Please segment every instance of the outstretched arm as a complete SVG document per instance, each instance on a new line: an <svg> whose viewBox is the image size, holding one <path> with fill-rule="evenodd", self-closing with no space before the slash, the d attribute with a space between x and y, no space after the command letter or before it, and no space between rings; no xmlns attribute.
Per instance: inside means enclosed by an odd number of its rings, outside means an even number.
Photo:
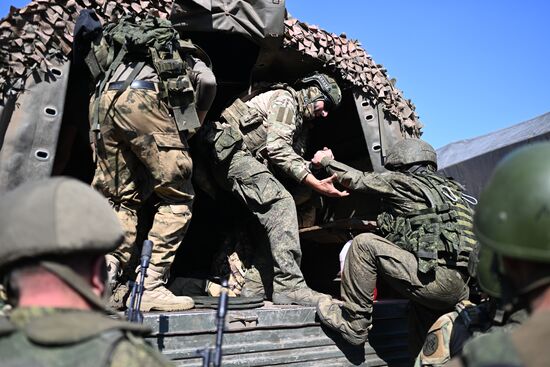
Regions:
<svg viewBox="0 0 550 367"><path fill-rule="evenodd" d="M331 175L335 176L335 180L348 189L356 191L368 192L382 194L394 194L394 189L389 181L391 175L359 171L335 160L331 150L326 148L316 152L311 162L315 166L324 168Z"/></svg>

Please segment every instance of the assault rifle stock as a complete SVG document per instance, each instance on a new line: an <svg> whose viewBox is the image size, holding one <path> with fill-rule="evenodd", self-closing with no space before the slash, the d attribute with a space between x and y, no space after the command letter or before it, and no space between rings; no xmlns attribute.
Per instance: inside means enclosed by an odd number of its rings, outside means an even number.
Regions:
<svg viewBox="0 0 550 367"><path fill-rule="evenodd" d="M145 240L142 247L140 262L139 277L139 281L130 282L131 289L130 302L127 312L127 317L128 321L133 322L143 323L143 315L140 310L141 302L144 289L144 282L151 257L153 243L149 240Z"/></svg>
<svg viewBox="0 0 550 367"><path fill-rule="evenodd" d="M214 347L207 347L203 349L197 350L196 354L203 359L203 367L208 367L212 366L217 367L221 367L222 353L222 345L225 322L228 304L228 293L227 291L228 283L226 279L221 282L222 288L219 298L216 316L216 339Z"/></svg>

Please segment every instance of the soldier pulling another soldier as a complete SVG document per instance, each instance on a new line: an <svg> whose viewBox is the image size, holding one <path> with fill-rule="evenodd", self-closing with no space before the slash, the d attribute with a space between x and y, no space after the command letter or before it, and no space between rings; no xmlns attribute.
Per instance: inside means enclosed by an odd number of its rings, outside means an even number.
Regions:
<svg viewBox="0 0 550 367"><path fill-rule="evenodd" d="M348 194L333 187L333 177L320 181L311 173L308 162L303 159L308 128L308 121L328 115L329 111L337 107L341 101L341 91L333 78L323 74L315 74L303 79L297 89L282 84L273 86L267 91L250 97L244 102L239 98L222 113L221 121L210 124L204 133L210 152L211 167L220 185L244 203L259 221L267 234L273 260L274 272L272 301L277 304L291 304L314 305L320 298L328 296L311 290L307 285L300 269L301 252L295 203L289 192L274 176L268 166L273 166L291 178L325 195L332 196L344 196Z"/></svg>

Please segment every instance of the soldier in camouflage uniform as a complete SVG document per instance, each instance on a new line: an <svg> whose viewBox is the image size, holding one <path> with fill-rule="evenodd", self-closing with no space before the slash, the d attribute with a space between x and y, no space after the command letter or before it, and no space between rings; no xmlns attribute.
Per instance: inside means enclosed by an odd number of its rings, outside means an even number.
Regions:
<svg viewBox="0 0 550 367"><path fill-rule="evenodd" d="M296 209L292 196L271 172L269 168L274 168L295 180L329 196L342 196L347 194L334 188L331 178L320 181L312 175L308 163L303 158L307 133L307 121L326 116L329 110L338 106L341 100L341 91L333 79L323 74L315 74L303 79L299 91L285 85L273 86L270 90L251 97L245 102L238 99L222 113L222 121L211 124L204 135L211 149L212 168L217 180L223 188L231 192L245 204L257 218L266 232L274 263L273 302L277 304L295 304L312 305L325 295L312 291L306 284L300 269L301 254Z"/></svg>
<svg viewBox="0 0 550 367"><path fill-rule="evenodd" d="M466 343L460 356L450 361L449 366L514 366L541 367L550 365L550 351L547 346L550 334L550 239L548 230L550 226L550 165L548 161L550 154L550 143L540 143L519 149L508 156L496 167L494 173L481 196L474 220L474 230L483 248L487 247L494 253L491 257L491 268L498 278L504 302L528 309L530 316L522 325L509 332L502 330L480 336Z"/></svg>
<svg viewBox="0 0 550 367"><path fill-rule="evenodd" d="M141 325L122 321L106 309L102 297L107 285L104 254L115 249L123 238L123 231L109 204L103 197L86 185L73 179L55 178L24 184L0 198L0 271L8 287L8 298L14 309L0 319L0 358L2 366L167 366L172 365L140 337L149 331Z"/></svg>
<svg viewBox="0 0 550 367"><path fill-rule="evenodd" d="M527 310L519 304L511 309L502 304L502 293L495 273L492 268L493 251L485 247L479 251L479 245L476 251L472 252L469 264L470 275L477 278L479 286L485 295L489 297L477 306L466 299L456 306L454 311L441 316L430 328L422 349L415 362L415 367L424 366L442 366L456 355L460 354L465 343L476 338L481 335L502 330L509 332L513 330L527 319L528 315Z"/></svg>
<svg viewBox="0 0 550 367"><path fill-rule="evenodd" d="M188 134L179 130L166 99L162 97L160 77L149 61L142 67L126 90L119 94L123 84L138 66L130 54L116 69L99 97L98 106L93 98L90 104L90 116L99 115L100 137L96 144L97 166L92 185L106 196L112 204L126 233L124 243L107 258L111 283L114 287L122 270L127 266L135 246L138 223L138 211L149 197L155 193L158 200L152 226L147 236L153 243L153 250L142 302L142 311L157 310L172 311L193 308L193 300L189 297L177 297L164 287L176 252L185 234L190 221L194 192L191 181L192 163L187 142ZM190 57L186 60L194 66L190 78L197 92L196 103L198 115L202 122L215 96L216 83L212 71L198 58Z"/></svg>
<svg viewBox="0 0 550 367"><path fill-rule="evenodd" d="M418 139L406 139L396 143L387 155L386 166L390 171L379 173L361 172L333 160L330 150L318 151L311 162L325 168L328 173L336 174L338 182L348 189L379 194L382 200L383 212L378 218L379 234L364 233L354 238L345 261L341 287L343 305L323 299L318 305L317 312L322 322L342 335L345 340L354 345L360 345L367 340L373 309L373 293L378 277L401 294L430 313L437 315L421 328L411 340L419 339L421 344L428 329L438 316L450 310L459 302L467 298L469 291L466 284L469 253L476 243L471 230L472 214L462 188L458 183L436 174L436 153L430 145Z"/></svg>

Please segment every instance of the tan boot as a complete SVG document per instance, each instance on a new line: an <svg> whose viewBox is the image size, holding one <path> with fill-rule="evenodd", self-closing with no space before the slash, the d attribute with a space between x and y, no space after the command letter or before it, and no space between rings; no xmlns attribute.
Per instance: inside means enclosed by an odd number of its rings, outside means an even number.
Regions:
<svg viewBox="0 0 550 367"><path fill-rule="evenodd" d="M185 296L176 296L165 287L165 274L154 267L150 267L147 271L147 276L144 283L144 290L141 302L141 311L149 311L153 310L164 311L180 311L190 309L194 307L194 302L192 298Z"/></svg>

